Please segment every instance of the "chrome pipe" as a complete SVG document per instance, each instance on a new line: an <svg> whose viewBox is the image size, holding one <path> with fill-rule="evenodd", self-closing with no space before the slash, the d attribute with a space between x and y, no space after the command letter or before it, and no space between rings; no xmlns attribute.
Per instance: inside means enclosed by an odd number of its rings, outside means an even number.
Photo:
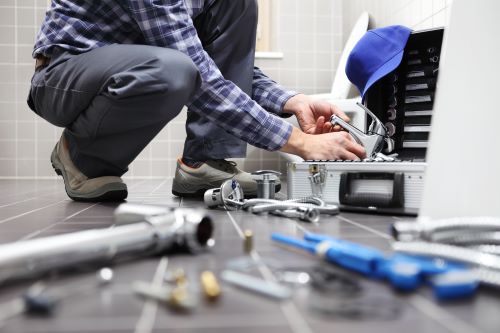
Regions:
<svg viewBox="0 0 500 333"><path fill-rule="evenodd" d="M500 256L482 252L472 249L457 246L433 243L425 242L394 242L392 245L394 251L407 254L434 257L455 261L476 266L485 269L498 271L500 274Z"/></svg>
<svg viewBox="0 0 500 333"><path fill-rule="evenodd" d="M249 210L253 213L259 213L268 212L276 210L285 210L303 208L312 208L317 210L321 214L327 214L331 215L338 214L339 211L337 206L329 205L323 206L319 206L311 204L294 202L288 202L284 201L284 202L269 204L263 204L250 207Z"/></svg>
<svg viewBox="0 0 500 333"><path fill-rule="evenodd" d="M432 235L432 241L434 242L450 244L460 246L488 245L500 245L500 232L498 231L471 233L464 230L453 232L447 232L446 234L440 233Z"/></svg>
<svg viewBox="0 0 500 333"><path fill-rule="evenodd" d="M494 217L466 217L435 220L427 220L416 222L397 222L392 225L392 234L395 239L401 241L426 240L431 241L433 234L442 232L463 230L469 232L480 232L485 231L500 230L500 218Z"/></svg>
<svg viewBox="0 0 500 333"><path fill-rule="evenodd" d="M89 230L42 238L22 241L0 245L0 282L13 279L34 277L53 270L76 267L80 264L98 261L110 261L121 255L140 256L162 253L177 247L182 247L193 252L199 251L211 243L213 228L211 219L201 212L190 209L175 209L164 215L144 216L143 221L119 226L112 228Z"/></svg>
<svg viewBox="0 0 500 333"><path fill-rule="evenodd" d="M282 210L284 211L279 210L271 211L270 213L274 215L290 218L297 218L303 221L312 223L316 223L320 220L320 215L319 211L315 208L298 208L294 210Z"/></svg>

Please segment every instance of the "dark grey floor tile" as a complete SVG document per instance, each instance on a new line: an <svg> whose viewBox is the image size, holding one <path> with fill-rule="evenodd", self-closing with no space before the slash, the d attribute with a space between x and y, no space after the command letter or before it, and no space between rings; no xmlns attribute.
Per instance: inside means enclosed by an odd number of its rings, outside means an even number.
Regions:
<svg viewBox="0 0 500 333"><path fill-rule="evenodd" d="M398 314L390 318L341 316L334 312L322 313L313 307L318 296L308 288L293 287L294 295L292 303L279 303L221 282L223 295L219 302L210 305L203 300L199 283L200 272L210 270L218 274L225 269L237 267L254 276L264 279L263 270L275 279L283 270L308 271L317 266L333 266L310 254L281 246L270 239L271 233L277 232L301 239L305 232L321 233L373 247L390 253L389 226L396 221L415 219L407 217L361 214L343 212L337 216L322 216L320 223L311 224L270 215L256 215L241 211L230 212L218 209L205 211L213 218L215 246L206 252L195 254L178 253L168 255L167 271L181 268L185 271L192 291L200 302L195 312L181 315L160 304L151 318L154 332L300 332L304 331L323 332L335 331L350 332L440 332L476 330L480 332L498 332L500 318L497 314L500 304L498 291L483 289L473 298L464 302L440 303L435 300L430 289L424 285L417 293L408 295L397 293L384 281L371 279L336 268L361 285L368 304L375 301L382 307L397 306ZM112 263L115 276L113 283L105 286L99 286L95 274L100 265L82 266L80 271L48 276L45 281L51 290L68 290L54 317L46 319L34 317L18 316L7 321L0 331L11 332L133 332L143 313L145 301L132 293L131 285L135 280L152 281L160 259L159 255ZM56 181L0 180L0 243L61 234L96 228L105 228L114 224L113 212L119 203L99 204L73 202L66 197L61 179ZM203 208L203 200L178 198L171 194L171 179L158 180L127 180L129 191L128 202L161 205L170 207ZM0 285L0 306L22 294L34 281L19 281ZM252 230L255 254L249 255L244 252L241 231ZM338 296L322 294L328 300L336 300ZM266 268L256 267L256 258Z"/></svg>

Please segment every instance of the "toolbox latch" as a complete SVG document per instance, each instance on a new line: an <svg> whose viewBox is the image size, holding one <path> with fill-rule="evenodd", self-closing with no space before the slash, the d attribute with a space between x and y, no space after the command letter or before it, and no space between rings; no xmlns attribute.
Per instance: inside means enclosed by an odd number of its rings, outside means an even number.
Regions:
<svg viewBox="0 0 500 333"><path fill-rule="evenodd" d="M362 173L361 172L349 173L341 173L339 189L339 200L340 204L344 205L360 207L393 208L404 208L404 173L393 173L371 172ZM377 184L377 181L382 182L392 181L392 186L389 190L376 192L377 191L358 190L364 187L356 185L365 185L365 189L370 187L365 184ZM382 188L379 186L373 186L373 188Z"/></svg>
<svg viewBox="0 0 500 333"><path fill-rule="evenodd" d="M323 164L313 164L309 165L309 170L310 176L308 177L310 181L312 193L312 196L319 197L321 198L323 194L322 187L324 186L327 174L326 166Z"/></svg>

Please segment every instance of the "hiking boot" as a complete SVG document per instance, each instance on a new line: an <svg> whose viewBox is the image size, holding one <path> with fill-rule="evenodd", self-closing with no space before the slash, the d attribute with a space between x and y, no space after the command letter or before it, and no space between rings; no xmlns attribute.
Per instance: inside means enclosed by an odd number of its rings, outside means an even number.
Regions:
<svg viewBox="0 0 500 333"><path fill-rule="evenodd" d="M243 190L245 197L255 197L257 194L257 184L250 173L240 170L235 162L223 160L210 160L203 163L196 168L187 166L178 158L175 175L172 187L172 193L177 196L184 197L203 197L204 192L209 189L220 187L223 182L229 179L234 179L239 182ZM277 192L282 188L279 179L276 183L275 190Z"/></svg>
<svg viewBox="0 0 500 333"><path fill-rule="evenodd" d="M53 150L51 156L51 162L54 169L57 174L63 177L66 192L69 197L76 201L94 202L109 201L121 201L125 199L128 194L126 185L120 177L110 176L91 178L90 179L78 170L71 160L66 140L63 134Z"/></svg>

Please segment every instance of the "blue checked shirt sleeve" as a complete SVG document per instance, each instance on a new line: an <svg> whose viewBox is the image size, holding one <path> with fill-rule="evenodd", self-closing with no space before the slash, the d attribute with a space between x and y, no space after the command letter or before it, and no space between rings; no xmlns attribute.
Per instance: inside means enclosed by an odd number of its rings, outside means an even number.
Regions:
<svg viewBox="0 0 500 333"><path fill-rule="evenodd" d="M298 93L294 91L288 91L264 74L258 67L254 67L252 90L252 99L268 111L279 115L283 115L282 111L285 103L292 97Z"/></svg>
<svg viewBox="0 0 500 333"><path fill-rule="evenodd" d="M292 126L278 117L267 112L234 84L230 81L224 79L216 65L203 48L183 0L128 0L129 8L132 16L139 26L148 44L176 49L184 53L190 57L198 68L202 79L201 87L188 105L190 109L217 123L220 127L247 142L255 146L269 150L278 150L287 142L292 130Z"/></svg>

